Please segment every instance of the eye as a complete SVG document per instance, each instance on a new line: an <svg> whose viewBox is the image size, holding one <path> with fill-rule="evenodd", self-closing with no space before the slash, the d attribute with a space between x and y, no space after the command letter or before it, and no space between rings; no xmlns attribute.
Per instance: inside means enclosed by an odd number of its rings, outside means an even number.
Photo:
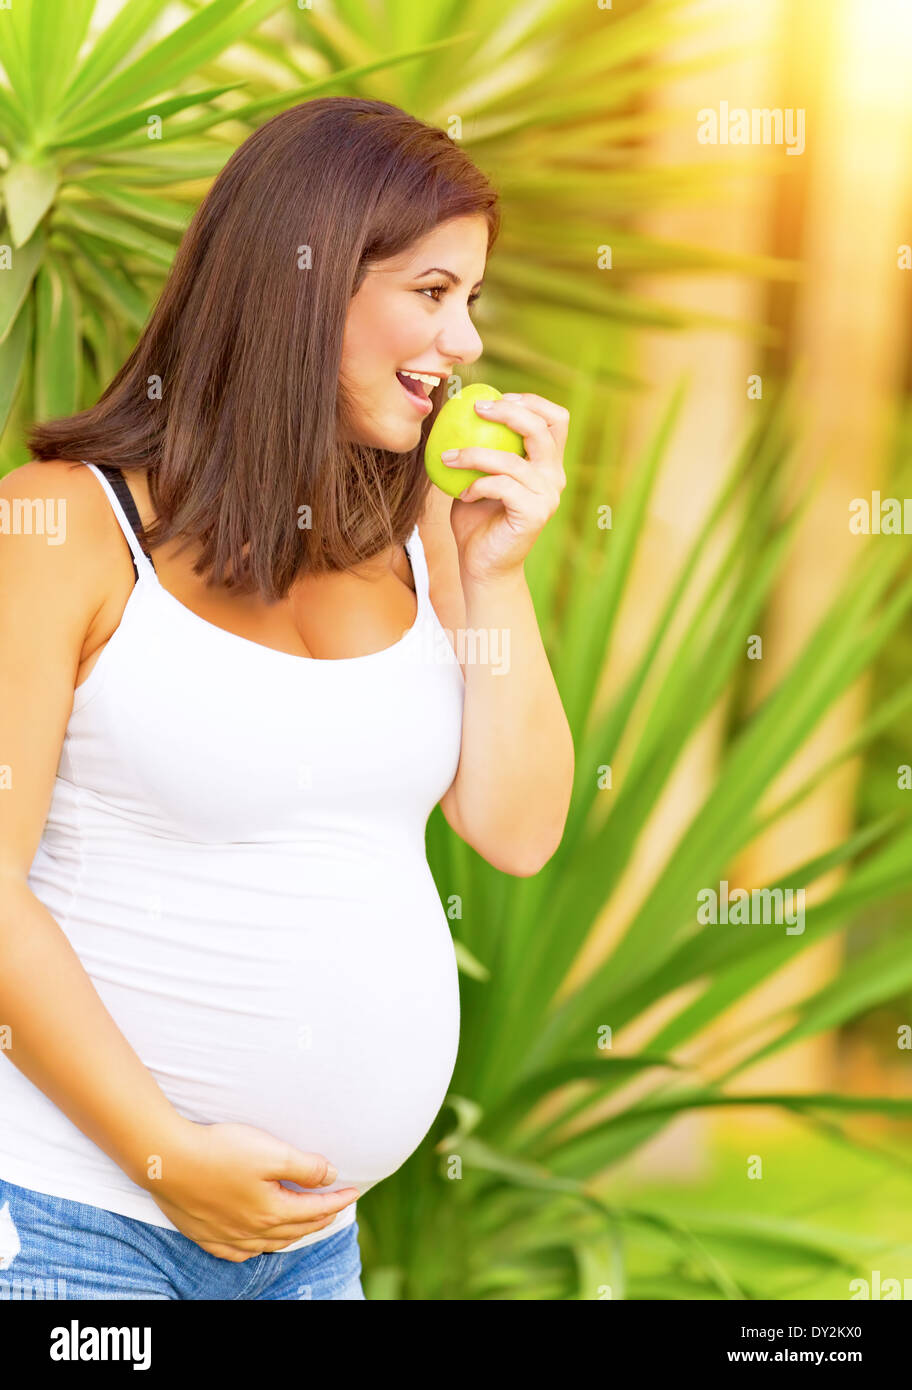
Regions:
<svg viewBox="0 0 912 1390"><path fill-rule="evenodd" d="M426 295L436 293L445 293L449 287L446 283L442 283L420 289L416 292ZM475 304L480 297L480 290L469 297L468 304L470 308ZM434 303L440 303L440 299L434 299Z"/></svg>

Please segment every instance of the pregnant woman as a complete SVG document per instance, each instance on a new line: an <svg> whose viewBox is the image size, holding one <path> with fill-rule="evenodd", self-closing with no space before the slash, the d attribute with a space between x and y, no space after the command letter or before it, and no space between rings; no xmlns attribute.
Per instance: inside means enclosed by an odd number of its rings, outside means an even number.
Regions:
<svg viewBox="0 0 912 1390"><path fill-rule="evenodd" d="M431 486L422 466L424 442L448 388L483 351L471 311L499 225L495 194L479 170L444 133L383 102L326 97L291 108L260 127L230 158L185 232L165 288L131 356L93 408L31 430L32 460L0 483L10 514L58 518L60 530L33 524L0 536L0 886L0 1270L57 1298L260 1299L362 1298L355 1200L402 1165L428 1131L447 1093L459 1041L458 977L450 930L424 854L426 820L438 801L451 828L500 871L535 874L559 845L573 784L573 744L535 619L522 562L560 499L568 412L536 394L478 404L523 436L525 455L468 448L457 463L484 473L459 500ZM490 634L497 664L466 647L464 634Z"/></svg>

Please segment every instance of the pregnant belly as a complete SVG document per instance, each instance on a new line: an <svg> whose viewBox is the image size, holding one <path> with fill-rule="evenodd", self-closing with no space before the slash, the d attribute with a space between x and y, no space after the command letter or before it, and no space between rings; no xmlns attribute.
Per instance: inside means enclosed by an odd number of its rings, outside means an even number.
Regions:
<svg viewBox="0 0 912 1390"><path fill-rule="evenodd" d="M443 1101L455 1066L459 1028L458 976L450 930L425 860L402 873L313 872L302 866L300 888L295 893L249 889L236 880L230 897L220 891L218 912L175 880L166 893L158 876L152 911L136 918L137 884L131 888L133 915L108 892L93 904L84 878L78 908L71 912L67 930L108 1010L172 1103L186 1118L205 1123L236 1121L257 1126L303 1150L324 1154L339 1172L330 1189L352 1185L362 1192L395 1171L423 1140Z"/></svg>

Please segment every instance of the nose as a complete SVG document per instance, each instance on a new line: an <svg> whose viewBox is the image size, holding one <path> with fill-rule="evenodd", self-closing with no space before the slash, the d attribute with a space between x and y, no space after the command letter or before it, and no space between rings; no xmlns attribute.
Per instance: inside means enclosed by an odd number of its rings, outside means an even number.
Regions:
<svg viewBox="0 0 912 1390"><path fill-rule="evenodd" d="M467 310L444 326L437 340L437 348L443 360L450 361L454 364L453 371L461 364L465 365L475 362L483 353L483 342Z"/></svg>

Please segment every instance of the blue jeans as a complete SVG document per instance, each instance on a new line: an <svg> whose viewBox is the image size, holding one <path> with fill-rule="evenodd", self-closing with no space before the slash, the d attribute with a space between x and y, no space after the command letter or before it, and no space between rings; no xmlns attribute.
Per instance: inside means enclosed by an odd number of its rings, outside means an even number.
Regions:
<svg viewBox="0 0 912 1390"><path fill-rule="evenodd" d="M363 1299L357 1219L341 1231L293 1252L264 1252L237 1263L211 1255L184 1234L86 1204L32 1191L0 1179L0 1299L70 1299L242 1300Z"/></svg>

